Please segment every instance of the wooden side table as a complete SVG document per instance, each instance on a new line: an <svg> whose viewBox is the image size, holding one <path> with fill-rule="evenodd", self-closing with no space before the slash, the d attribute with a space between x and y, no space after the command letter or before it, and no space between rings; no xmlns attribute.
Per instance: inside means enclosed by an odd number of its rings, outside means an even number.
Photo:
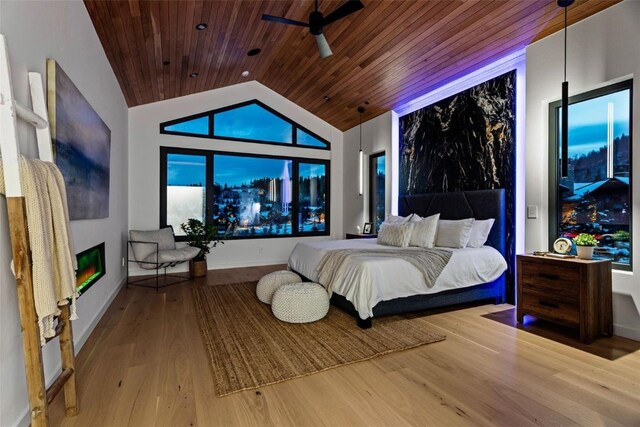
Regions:
<svg viewBox="0 0 640 427"><path fill-rule="evenodd" d="M377 238L377 234L366 234L350 233L346 233L346 239L368 239Z"/></svg>
<svg viewBox="0 0 640 427"><path fill-rule="evenodd" d="M611 260L585 260L574 258L561 259L542 256L517 255L517 321L523 323L524 313L579 329L581 342L589 344L599 335L611 336L613 332L612 307L612 285Z"/></svg>

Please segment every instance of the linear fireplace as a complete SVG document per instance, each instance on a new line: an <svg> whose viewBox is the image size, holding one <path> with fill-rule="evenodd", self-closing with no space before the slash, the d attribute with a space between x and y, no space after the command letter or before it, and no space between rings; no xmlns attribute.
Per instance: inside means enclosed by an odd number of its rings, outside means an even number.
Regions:
<svg viewBox="0 0 640 427"><path fill-rule="evenodd" d="M77 290L80 295L85 292L106 273L105 262L105 243L103 242L76 255L77 259L78 269L76 275Z"/></svg>

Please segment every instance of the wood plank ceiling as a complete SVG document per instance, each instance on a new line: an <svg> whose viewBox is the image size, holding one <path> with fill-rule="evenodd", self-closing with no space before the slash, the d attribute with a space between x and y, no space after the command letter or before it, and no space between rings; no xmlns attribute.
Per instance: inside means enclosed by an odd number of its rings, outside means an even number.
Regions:
<svg viewBox="0 0 640 427"><path fill-rule="evenodd" d="M326 59L320 59L314 39L306 28L261 21L260 16L264 13L307 22L314 3L308 0L226 1L107 1L85 0L85 4L129 106L135 106L231 85L255 79L343 131L358 124L359 118L356 108L361 105L367 107L362 119L367 120L428 92L443 84L514 52L537 40L562 29L563 15L555 0L431 0L413 1L391 0L362 0L366 8L326 27L324 32L334 54ZM621 0L579 0L569 8L569 25L617 3ZM319 0L319 8L325 15L342 4L345 0ZM246 53L253 48L263 49L259 55L250 57ZM195 25L202 22L209 24L205 31L196 30ZM251 73L246 79L241 74L245 69Z"/></svg>

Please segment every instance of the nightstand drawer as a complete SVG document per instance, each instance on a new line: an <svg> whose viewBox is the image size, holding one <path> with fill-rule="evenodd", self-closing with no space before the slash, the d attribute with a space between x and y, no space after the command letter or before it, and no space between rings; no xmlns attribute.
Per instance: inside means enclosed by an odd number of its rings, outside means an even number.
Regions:
<svg viewBox="0 0 640 427"><path fill-rule="evenodd" d="M581 342L589 344L599 335L612 335L613 329L611 278L611 260L586 260L574 258L563 259L530 255L517 255L517 321L523 323L525 315L529 314L539 318L578 328Z"/></svg>
<svg viewBox="0 0 640 427"><path fill-rule="evenodd" d="M579 313L579 301L568 301L563 298L558 298L550 295L546 295L533 291L523 290L521 296L522 300L520 303L524 312L532 315L572 326L578 326L580 322Z"/></svg>
<svg viewBox="0 0 640 427"><path fill-rule="evenodd" d="M520 266L521 270L521 281L520 285L524 288L538 289L542 291L560 295L570 295L573 297L579 297L580 270L572 264L562 265L553 265L555 264L522 261Z"/></svg>

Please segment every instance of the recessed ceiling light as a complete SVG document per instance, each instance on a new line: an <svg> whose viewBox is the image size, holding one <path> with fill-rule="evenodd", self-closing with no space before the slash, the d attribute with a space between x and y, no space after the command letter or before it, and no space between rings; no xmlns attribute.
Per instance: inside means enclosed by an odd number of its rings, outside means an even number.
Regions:
<svg viewBox="0 0 640 427"><path fill-rule="evenodd" d="M250 72L246 70L244 71L240 74L244 77L248 77L250 73L248 73Z"/></svg>
<svg viewBox="0 0 640 427"><path fill-rule="evenodd" d="M196 72L192 73L190 75L191 78L194 78L198 76L198 73Z"/></svg>
<svg viewBox="0 0 640 427"><path fill-rule="evenodd" d="M196 25L195 28L200 31L204 30L209 27L208 26L206 23L200 23Z"/></svg>
<svg viewBox="0 0 640 427"><path fill-rule="evenodd" d="M258 55L261 51L261 49L259 48L256 48L249 50L247 53L248 56L254 56Z"/></svg>

